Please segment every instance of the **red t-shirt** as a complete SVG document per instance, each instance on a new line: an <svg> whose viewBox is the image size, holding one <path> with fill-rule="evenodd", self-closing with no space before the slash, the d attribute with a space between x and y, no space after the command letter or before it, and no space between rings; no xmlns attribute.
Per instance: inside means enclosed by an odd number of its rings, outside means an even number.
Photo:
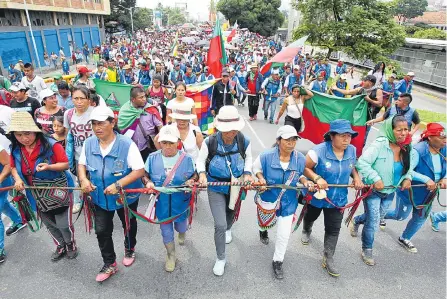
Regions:
<svg viewBox="0 0 447 299"><path fill-rule="evenodd" d="M23 146L19 146L24 156L27 160L30 168L33 173L34 171L36 162L40 152L41 143L40 140L37 140L36 145L32 152L30 153L23 148ZM52 148L53 154L51 157L51 164L59 163L68 162L68 159L66 155L65 151L63 147L60 143L55 143ZM21 169L23 174L26 174L28 169L23 159L21 161ZM11 168L16 167L14 159L11 154L10 164ZM28 182L26 183L31 184L32 182L30 178L26 177Z"/></svg>

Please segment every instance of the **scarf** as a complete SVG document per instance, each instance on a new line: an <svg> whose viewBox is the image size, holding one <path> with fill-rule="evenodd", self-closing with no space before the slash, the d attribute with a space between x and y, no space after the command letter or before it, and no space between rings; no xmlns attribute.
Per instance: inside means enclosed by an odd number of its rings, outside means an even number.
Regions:
<svg viewBox="0 0 447 299"><path fill-rule="evenodd" d="M254 72L250 71L249 73L249 77L250 81L254 81L255 77L256 74Z"/></svg>
<svg viewBox="0 0 447 299"><path fill-rule="evenodd" d="M392 126L392 122L394 117L390 117L385 120L385 121L383 125L380 130L381 136L382 136L386 137L389 141L391 143L397 144L402 150L407 151L411 145L411 143L412 139L410 134L407 135L406 139L402 142L398 143L395 138Z"/></svg>
<svg viewBox="0 0 447 299"><path fill-rule="evenodd" d="M141 114L145 113L144 112L144 109L140 109L136 108L132 105L130 101L127 101L121 108L119 114L118 123L118 127L120 130L124 130L130 127L135 121L136 120L140 118Z"/></svg>

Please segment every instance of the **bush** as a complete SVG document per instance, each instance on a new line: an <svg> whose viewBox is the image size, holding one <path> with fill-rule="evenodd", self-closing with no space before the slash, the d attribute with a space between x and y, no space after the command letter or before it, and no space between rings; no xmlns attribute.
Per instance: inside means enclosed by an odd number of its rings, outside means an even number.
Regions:
<svg viewBox="0 0 447 299"><path fill-rule="evenodd" d="M412 36L412 35L421 30L425 30L423 28L415 26L405 26L404 28L406 33L408 36Z"/></svg>
<svg viewBox="0 0 447 299"><path fill-rule="evenodd" d="M438 28L431 28L429 29L424 29L416 32L413 36L415 38L427 39L442 40L446 40L447 38L447 34L445 31L437 29Z"/></svg>
<svg viewBox="0 0 447 299"><path fill-rule="evenodd" d="M431 28L431 26L423 22L418 22L414 24L414 26L420 28L427 29Z"/></svg>

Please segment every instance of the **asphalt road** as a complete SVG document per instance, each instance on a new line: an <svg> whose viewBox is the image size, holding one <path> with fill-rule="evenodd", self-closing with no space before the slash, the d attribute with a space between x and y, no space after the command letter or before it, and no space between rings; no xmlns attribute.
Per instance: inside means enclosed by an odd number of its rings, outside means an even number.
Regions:
<svg viewBox="0 0 447 299"><path fill-rule="evenodd" d="M240 220L233 226L233 241L227 248L227 265L224 277L215 277L212 272L215 259L215 251L213 239L213 222L205 192L199 200L198 209L192 228L187 234L186 247L177 246L178 268L172 273L165 273L164 268L165 249L157 226L139 222L137 238L137 259L132 267L126 268L120 264L123 256L123 233L119 219L115 217L114 241L119 265L119 272L103 284L98 284L94 278L103 265L95 234L89 235L85 232L82 216L75 226L77 243L81 252L76 260L63 259L57 263L50 262L50 255L55 248L48 233L43 229L34 234L27 229L11 237L6 237L5 244L8 255L6 262L0 266L0 299L31 298L194 298L394 298L432 298L446 298L446 225L441 223L441 232L434 233L427 222L412 241L419 250L417 254L408 253L396 241L407 222L389 222L386 231L379 231L376 236L374 254L377 264L373 267L365 265L360 258L361 239L351 237L347 228L342 226L335 259L341 275L338 279L331 277L321 268L324 228L322 216L316 221L310 246L303 246L300 241L301 234L300 230L291 235L284 263L285 279L278 282L273 276L271 265L277 229L270 230L270 244L266 246L259 241L255 206L251 192L242 206ZM254 122L248 122L242 132L251 138L254 157L274 143L277 126L259 120ZM300 140L297 146L300 151L306 152L313 145L305 140ZM143 198L140 202L140 211L144 211L148 202ZM246 108L238 108L247 120L248 112ZM368 141L375 138L379 132L372 130ZM434 211L441 211L441 207L435 202ZM444 203L446 193L441 192Z"/></svg>

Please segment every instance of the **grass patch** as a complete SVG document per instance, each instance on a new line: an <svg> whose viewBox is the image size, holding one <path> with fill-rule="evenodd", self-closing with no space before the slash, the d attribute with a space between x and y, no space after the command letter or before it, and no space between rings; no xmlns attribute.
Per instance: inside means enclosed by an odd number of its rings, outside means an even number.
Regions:
<svg viewBox="0 0 447 299"><path fill-rule="evenodd" d="M427 110L417 109L416 109L419 114L419 116L421 120L421 122L425 123L438 122L442 122L446 123L447 121L447 116L445 113L441 113ZM423 124L425 128L425 126L423 123L422 126Z"/></svg>

